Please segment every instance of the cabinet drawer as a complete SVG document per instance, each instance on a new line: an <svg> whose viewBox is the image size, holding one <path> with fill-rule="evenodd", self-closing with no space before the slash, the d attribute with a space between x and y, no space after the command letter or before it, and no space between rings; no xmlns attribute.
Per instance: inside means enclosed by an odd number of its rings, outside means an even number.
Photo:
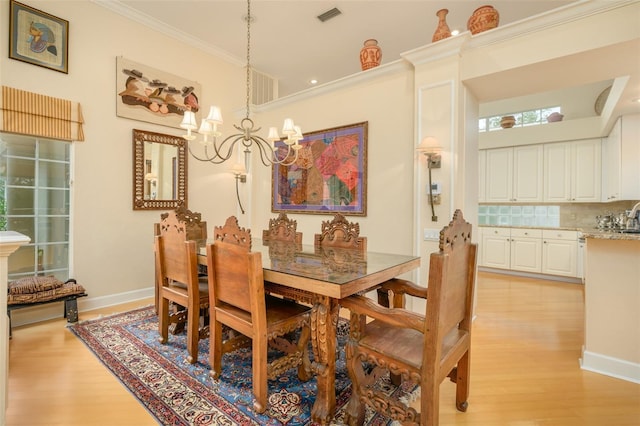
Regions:
<svg viewBox="0 0 640 426"><path fill-rule="evenodd" d="M563 230L556 230L546 229L542 231L542 235L544 239L554 239L569 240L573 240L577 241L577 231Z"/></svg>
<svg viewBox="0 0 640 426"><path fill-rule="evenodd" d="M482 231L482 235L485 236L497 236L510 237L511 233L509 228L493 227L484 227Z"/></svg>
<svg viewBox="0 0 640 426"><path fill-rule="evenodd" d="M511 228L511 238L542 238L542 229L514 228Z"/></svg>

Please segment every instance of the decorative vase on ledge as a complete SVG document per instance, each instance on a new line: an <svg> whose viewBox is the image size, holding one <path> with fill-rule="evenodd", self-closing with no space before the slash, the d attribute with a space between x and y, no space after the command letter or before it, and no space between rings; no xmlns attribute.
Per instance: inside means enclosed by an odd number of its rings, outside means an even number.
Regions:
<svg viewBox="0 0 640 426"><path fill-rule="evenodd" d="M448 9L441 9L435 13L439 20L437 27L434 33L432 38L432 42L435 42L447 38L451 36L451 32L449 27L446 21L446 16L448 13Z"/></svg>
<svg viewBox="0 0 640 426"><path fill-rule="evenodd" d="M503 116L500 122L501 127L505 129L510 128L511 128L515 125L516 121L514 116L512 115L506 115L508 116Z"/></svg>
<svg viewBox="0 0 640 426"><path fill-rule="evenodd" d="M364 46L360 52L360 58L361 66L363 71L372 68L376 67L380 65L382 53L377 41L378 40L373 39L369 39L364 42Z"/></svg>
<svg viewBox="0 0 640 426"><path fill-rule="evenodd" d="M474 35L497 27L499 23L499 13L492 5L485 5L476 9L470 17L467 23L467 27L473 36Z"/></svg>

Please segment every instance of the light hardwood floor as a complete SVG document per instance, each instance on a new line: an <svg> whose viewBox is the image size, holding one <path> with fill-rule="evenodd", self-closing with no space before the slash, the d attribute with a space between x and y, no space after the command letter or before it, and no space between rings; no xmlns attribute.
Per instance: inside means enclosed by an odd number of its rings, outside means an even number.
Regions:
<svg viewBox="0 0 640 426"><path fill-rule="evenodd" d="M468 412L459 413L454 408L455 394L454 385L446 380L441 386L441 425L514 426L609 426L640 425L640 385L579 369L580 348L583 342L583 287L579 285L485 273L479 273L476 316L473 327L471 389ZM65 326L65 319L14 328L10 348L9 391L7 426L83 426L94 425L117 426L141 426L158 424L138 402ZM151 304L151 299L80 314L81 320Z"/></svg>

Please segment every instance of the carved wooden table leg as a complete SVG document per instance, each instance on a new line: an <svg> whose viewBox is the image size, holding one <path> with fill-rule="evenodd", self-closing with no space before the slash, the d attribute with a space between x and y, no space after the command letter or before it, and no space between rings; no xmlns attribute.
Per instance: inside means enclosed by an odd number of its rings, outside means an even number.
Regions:
<svg viewBox="0 0 640 426"><path fill-rule="evenodd" d="M336 299L324 296L317 296L311 312L311 339L314 357L313 369L317 376L317 391L316 400L311 413L312 420L323 425L328 425L334 416L336 404L335 387L336 352L336 334L339 306Z"/></svg>

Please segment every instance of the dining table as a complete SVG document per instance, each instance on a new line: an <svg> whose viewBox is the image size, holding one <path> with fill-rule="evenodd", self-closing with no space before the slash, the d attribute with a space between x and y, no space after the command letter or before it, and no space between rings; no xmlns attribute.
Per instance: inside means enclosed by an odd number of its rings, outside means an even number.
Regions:
<svg viewBox="0 0 640 426"><path fill-rule="evenodd" d="M310 317L311 341L314 360L311 366L317 379L317 393L311 416L314 422L324 425L329 424L335 415L336 403L335 382L336 364L337 326L340 308L340 300L355 294L368 292L386 281L418 268L420 264L420 257L408 255L309 245L273 240L252 239L251 251L261 253L265 287L265 291L310 303L312 307ZM200 265L206 265L206 250L202 244L198 255Z"/></svg>

